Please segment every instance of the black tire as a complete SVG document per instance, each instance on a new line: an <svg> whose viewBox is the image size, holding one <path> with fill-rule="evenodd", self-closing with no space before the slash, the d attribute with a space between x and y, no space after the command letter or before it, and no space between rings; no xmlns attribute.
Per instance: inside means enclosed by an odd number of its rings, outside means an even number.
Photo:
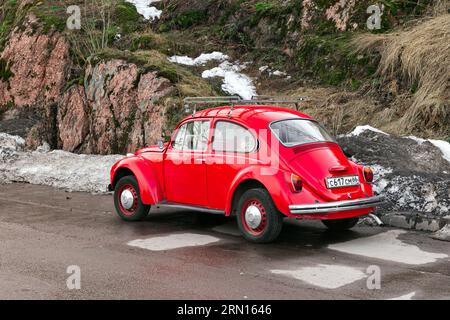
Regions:
<svg viewBox="0 0 450 320"><path fill-rule="evenodd" d="M145 205L141 202L140 190L136 178L133 176L125 176L118 181L115 187L114 198L114 202L116 211L120 218L126 221L132 222L133 221L142 221L148 216L151 206ZM122 192L126 190L130 191L133 196L132 208L126 209L122 204L120 199Z"/></svg>
<svg viewBox="0 0 450 320"><path fill-rule="evenodd" d="M252 242L259 243L269 243L274 241L279 235L281 231L283 223L283 216L275 206L270 195L267 190L260 188L256 189L250 189L243 194L239 200L237 208L237 220L240 231L244 238ZM261 214L262 218L258 228L254 229L246 222L245 213L250 206L256 206Z"/></svg>
<svg viewBox="0 0 450 320"><path fill-rule="evenodd" d="M348 230L352 228L358 223L359 219L360 218L350 218L346 219L326 220L322 220L322 222L329 230L336 231L343 231Z"/></svg>

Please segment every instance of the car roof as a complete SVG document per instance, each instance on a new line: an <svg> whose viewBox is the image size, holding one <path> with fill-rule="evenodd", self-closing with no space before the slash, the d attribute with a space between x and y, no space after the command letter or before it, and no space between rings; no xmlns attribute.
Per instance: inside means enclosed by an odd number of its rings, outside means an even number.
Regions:
<svg viewBox="0 0 450 320"><path fill-rule="evenodd" d="M196 112L193 116L189 116L182 120L184 123L187 119L204 118L235 119L244 122L251 122L258 121L266 123L287 119L293 119L297 118L304 119L313 120L310 116L295 110L284 107L262 105L239 105L235 106L227 106L211 108Z"/></svg>

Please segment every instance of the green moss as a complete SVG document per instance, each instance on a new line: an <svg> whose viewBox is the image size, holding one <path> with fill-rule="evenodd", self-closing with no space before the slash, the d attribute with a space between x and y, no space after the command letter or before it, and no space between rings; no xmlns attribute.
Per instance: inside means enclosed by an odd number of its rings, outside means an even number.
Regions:
<svg viewBox="0 0 450 320"><path fill-rule="evenodd" d="M40 22L42 26L42 32L45 34L55 31L61 32L65 30L66 26L67 17L66 12L66 6L62 5L42 4L31 8L31 11L36 15Z"/></svg>
<svg viewBox="0 0 450 320"><path fill-rule="evenodd" d="M259 2L255 4L255 8L256 12L260 13L268 11L272 9L276 6L276 4L271 2Z"/></svg>
<svg viewBox="0 0 450 320"><path fill-rule="evenodd" d="M299 68L324 84L337 86L342 85L347 85L353 89L358 88L361 84L361 79L366 78L375 72L376 68L376 64L371 61L370 57L362 55L357 55L350 43L352 35L349 31L338 36L336 35L320 35L312 34L304 35L297 53L297 64Z"/></svg>
<svg viewBox="0 0 450 320"><path fill-rule="evenodd" d="M12 71L10 70L10 66L8 62L6 60L2 59L0 59L0 80L5 81L3 82L8 82L9 80L13 75Z"/></svg>
<svg viewBox="0 0 450 320"><path fill-rule="evenodd" d="M169 45L166 39L160 35L152 32L150 32L143 34L139 34L139 33L132 35L130 51L145 50L149 50L154 49L163 52L169 49Z"/></svg>
<svg viewBox="0 0 450 320"><path fill-rule="evenodd" d="M171 28L175 28L186 29L194 25L196 25L204 23L209 20L208 19L208 15L206 11L200 10L189 10L177 16L175 16L173 20L169 24Z"/></svg>
<svg viewBox="0 0 450 320"><path fill-rule="evenodd" d="M135 32L140 29L139 21L142 21L142 16L137 12L136 8L133 4L124 1L120 1L115 9L114 16L114 25L120 28L121 32L126 33L130 33Z"/></svg>
<svg viewBox="0 0 450 320"><path fill-rule="evenodd" d="M14 24L15 19L17 14L17 0L7 0L1 3L2 9L0 12L0 51L4 47L7 38Z"/></svg>

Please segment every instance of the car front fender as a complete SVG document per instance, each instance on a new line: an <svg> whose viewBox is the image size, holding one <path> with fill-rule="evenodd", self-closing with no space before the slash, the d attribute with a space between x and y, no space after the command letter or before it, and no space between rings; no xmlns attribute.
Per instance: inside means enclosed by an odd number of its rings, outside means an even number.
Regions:
<svg viewBox="0 0 450 320"><path fill-rule="evenodd" d="M160 182L159 182L154 168L149 161L139 156L135 156L131 157L128 157L121 160L114 165L111 170L111 185L114 187L117 182L116 178L125 172L131 172L136 177L138 184L142 203L146 205L153 205L162 201L163 199L163 191Z"/></svg>

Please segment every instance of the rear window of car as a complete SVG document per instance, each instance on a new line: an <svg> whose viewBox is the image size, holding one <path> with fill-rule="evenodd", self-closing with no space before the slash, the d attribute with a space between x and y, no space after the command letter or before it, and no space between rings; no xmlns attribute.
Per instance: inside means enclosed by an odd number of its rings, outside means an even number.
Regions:
<svg viewBox="0 0 450 320"><path fill-rule="evenodd" d="M314 142L333 142L335 141L331 135L319 124L317 122L305 119L289 119L275 122L270 125L270 128L272 132L284 146L291 147Z"/></svg>

